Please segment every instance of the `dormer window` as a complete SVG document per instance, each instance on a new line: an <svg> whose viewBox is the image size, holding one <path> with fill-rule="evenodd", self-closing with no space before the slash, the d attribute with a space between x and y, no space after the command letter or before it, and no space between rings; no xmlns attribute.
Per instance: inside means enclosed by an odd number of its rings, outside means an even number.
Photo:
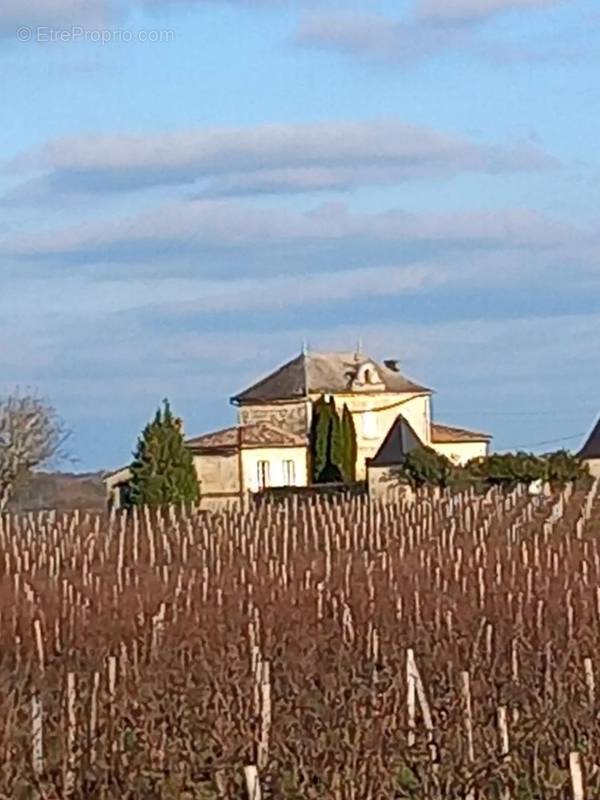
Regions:
<svg viewBox="0 0 600 800"><path fill-rule="evenodd" d="M371 390L375 388L382 390L385 388L378 371L375 365L371 362L366 362L359 367L352 382L352 389L356 391L365 390Z"/></svg>

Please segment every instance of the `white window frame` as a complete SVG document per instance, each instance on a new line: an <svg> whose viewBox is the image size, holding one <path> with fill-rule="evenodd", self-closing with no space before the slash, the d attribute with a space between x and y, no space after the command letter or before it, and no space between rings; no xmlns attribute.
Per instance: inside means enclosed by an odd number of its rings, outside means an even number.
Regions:
<svg viewBox="0 0 600 800"><path fill-rule="evenodd" d="M282 470L284 485L287 486L292 486L296 485L295 467L295 463L293 459L284 459L282 462Z"/></svg>
<svg viewBox="0 0 600 800"><path fill-rule="evenodd" d="M259 490L265 489L270 487L270 462L267 460L259 460L257 463L257 485Z"/></svg>

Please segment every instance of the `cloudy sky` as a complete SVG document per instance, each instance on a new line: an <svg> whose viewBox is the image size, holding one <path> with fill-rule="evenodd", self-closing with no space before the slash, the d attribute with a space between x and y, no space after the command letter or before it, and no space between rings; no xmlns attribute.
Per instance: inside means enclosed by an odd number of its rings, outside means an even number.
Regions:
<svg viewBox="0 0 600 800"><path fill-rule="evenodd" d="M435 388L434 412L439 421L491 431L497 449L577 447L600 410L600 115L600 11L596 0L115 0L2 0L0 7L0 81L3 105L0 157L0 391L32 386L51 399L74 431L71 447L78 469L111 468L128 460L138 432L165 394L195 435L235 419L227 398L299 351L304 340L315 350L353 349L358 339L373 357L397 357L408 375Z"/></svg>

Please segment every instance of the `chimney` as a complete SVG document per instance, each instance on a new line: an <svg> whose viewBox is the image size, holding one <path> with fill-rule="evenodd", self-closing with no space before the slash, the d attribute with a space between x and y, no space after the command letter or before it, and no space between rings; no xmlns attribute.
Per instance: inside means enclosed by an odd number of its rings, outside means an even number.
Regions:
<svg viewBox="0 0 600 800"><path fill-rule="evenodd" d="M396 359L388 359L384 360L384 365L389 369L395 372L399 372L399 361Z"/></svg>

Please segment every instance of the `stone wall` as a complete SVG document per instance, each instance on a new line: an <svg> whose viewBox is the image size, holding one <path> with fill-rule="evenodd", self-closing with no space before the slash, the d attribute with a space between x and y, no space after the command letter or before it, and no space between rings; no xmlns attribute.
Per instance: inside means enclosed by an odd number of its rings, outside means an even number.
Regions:
<svg viewBox="0 0 600 800"><path fill-rule="evenodd" d="M267 423L279 428L296 434L303 435L308 431L310 423L309 403L304 401L290 403L272 404L263 404L240 407L238 415L240 425L247 425L257 423Z"/></svg>

